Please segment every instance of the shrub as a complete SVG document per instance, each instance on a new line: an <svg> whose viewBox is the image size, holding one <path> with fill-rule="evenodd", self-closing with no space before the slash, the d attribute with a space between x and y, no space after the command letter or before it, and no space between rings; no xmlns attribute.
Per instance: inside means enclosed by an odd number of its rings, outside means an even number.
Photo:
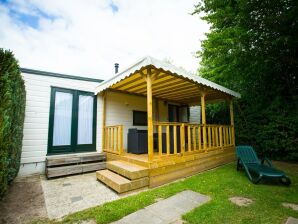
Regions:
<svg viewBox="0 0 298 224"><path fill-rule="evenodd" d="M2 198L7 190L9 183L16 177L19 170L22 144L25 109L26 93L23 79L22 79L18 63L11 51L0 49L0 198Z"/></svg>

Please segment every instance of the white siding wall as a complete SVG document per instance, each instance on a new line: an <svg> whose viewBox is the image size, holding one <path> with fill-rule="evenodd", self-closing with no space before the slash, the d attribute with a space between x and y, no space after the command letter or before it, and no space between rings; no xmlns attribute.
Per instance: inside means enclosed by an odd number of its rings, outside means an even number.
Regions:
<svg viewBox="0 0 298 224"><path fill-rule="evenodd" d="M19 175L24 175L31 174L35 172L44 173L44 164L47 152L48 135L50 100L51 86L94 92L95 87L100 83L85 81L53 77L22 73L23 78L25 82L26 94L26 106L24 128L23 144L21 158L21 166ZM99 111L96 116L100 116L101 112ZM100 123L96 126L100 129ZM100 144L97 150L101 150ZM100 102L98 105L98 109L100 109Z"/></svg>
<svg viewBox="0 0 298 224"><path fill-rule="evenodd" d="M191 106L190 109L190 122L193 123L201 123L201 113L200 106Z"/></svg>
<svg viewBox="0 0 298 224"><path fill-rule="evenodd" d="M137 96L133 95L119 93L113 92L108 92L106 98L106 126L113 125L118 125L123 124L123 142L125 151L127 148L127 134L129 128L137 128L141 130L147 130L147 126L133 126L133 110L143 111L147 111L147 102L146 97ZM156 118L156 104L153 100L153 117Z"/></svg>

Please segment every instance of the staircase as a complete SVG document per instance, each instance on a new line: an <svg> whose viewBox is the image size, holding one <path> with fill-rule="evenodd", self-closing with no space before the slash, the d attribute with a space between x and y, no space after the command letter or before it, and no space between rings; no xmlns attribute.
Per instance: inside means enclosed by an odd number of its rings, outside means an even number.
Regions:
<svg viewBox="0 0 298 224"><path fill-rule="evenodd" d="M96 152L92 153L82 153L72 154L58 155L46 156L46 168L45 172L47 177L48 178L71 175L74 174L79 174L87 172L100 170L106 168L106 157L105 153L98 153Z"/></svg>
<svg viewBox="0 0 298 224"><path fill-rule="evenodd" d="M115 160L113 161L109 161L105 164L107 169L98 171L96 173L97 179L104 183L108 186L113 189L118 193L122 193L142 188L149 186L148 168L125 161L121 160Z"/></svg>

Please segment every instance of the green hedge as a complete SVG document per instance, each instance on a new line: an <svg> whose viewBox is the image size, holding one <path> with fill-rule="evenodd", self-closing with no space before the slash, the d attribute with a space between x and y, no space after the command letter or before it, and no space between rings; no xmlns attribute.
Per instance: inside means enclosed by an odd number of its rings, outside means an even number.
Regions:
<svg viewBox="0 0 298 224"><path fill-rule="evenodd" d="M25 109L26 93L23 79L22 79L18 63L11 51L0 49L0 198L2 198L7 190L9 184L16 176L19 170L22 144Z"/></svg>

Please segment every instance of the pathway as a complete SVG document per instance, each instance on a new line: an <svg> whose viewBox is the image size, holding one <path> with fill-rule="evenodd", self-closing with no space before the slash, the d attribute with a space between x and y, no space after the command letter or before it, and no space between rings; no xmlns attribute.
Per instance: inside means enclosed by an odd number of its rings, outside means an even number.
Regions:
<svg viewBox="0 0 298 224"><path fill-rule="evenodd" d="M211 199L207 196L188 190L186 190L166 199L157 202L153 204L131 214L113 223L116 224L128 224L132 223L137 224L153 224L151 223L159 224L178 223L182 215L210 200Z"/></svg>

